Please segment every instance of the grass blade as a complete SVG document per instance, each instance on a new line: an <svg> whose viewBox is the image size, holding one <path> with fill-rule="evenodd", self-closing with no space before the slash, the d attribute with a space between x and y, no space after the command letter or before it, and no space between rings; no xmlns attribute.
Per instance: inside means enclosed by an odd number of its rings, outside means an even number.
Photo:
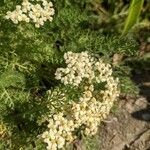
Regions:
<svg viewBox="0 0 150 150"><path fill-rule="evenodd" d="M132 27L136 22L140 14L143 4L144 0L132 0L131 4L130 4L128 16L125 22L125 24L122 35L125 35Z"/></svg>

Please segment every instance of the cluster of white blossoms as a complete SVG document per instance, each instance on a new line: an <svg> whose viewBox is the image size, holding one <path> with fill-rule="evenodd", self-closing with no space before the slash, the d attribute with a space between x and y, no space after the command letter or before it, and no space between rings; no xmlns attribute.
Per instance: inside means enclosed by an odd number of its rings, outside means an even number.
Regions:
<svg viewBox="0 0 150 150"><path fill-rule="evenodd" d="M102 118L100 115L99 111L102 105L101 102L96 101L95 97L93 97L92 92L94 91L89 90L90 88L89 86L89 89L84 92L82 97L80 97L79 102L80 103L74 103L72 107L72 112L75 125L79 128L80 126L84 126L83 131L84 134L87 135L93 135L97 132L98 126Z"/></svg>
<svg viewBox="0 0 150 150"><path fill-rule="evenodd" d="M43 137L45 144L46 142L48 146L47 147L48 150L55 150L63 148L67 141L68 143L72 142L75 139L72 134L72 133L74 130L74 125L73 121L68 119L63 116L65 114L61 113L56 114L58 115L54 115L47 121L49 121L48 128L49 130L44 132L42 135L42 139Z"/></svg>
<svg viewBox="0 0 150 150"><path fill-rule="evenodd" d="M84 124L85 128L83 131L84 134L88 136L96 134L96 133L98 129L98 125L99 125L101 121L105 119L109 113L112 107L114 102L117 98L119 95L118 86L118 79L113 79L113 77L108 77L107 82L105 86L105 90L98 91L100 92L101 97L98 98L100 99L96 99L94 93L95 90L93 85L87 86L85 92L84 91L82 98L81 96L78 103L74 103L72 107L73 120L77 127L83 126Z"/></svg>
<svg viewBox="0 0 150 150"><path fill-rule="evenodd" d="M94 78L94 74L93 69L94 59L86 52L76 53L70 52L68 52L64 54L64 58L67 65L67 67L65 68L58 68L56 71L55 76L56 74L56 79L61 80L62 83L67 84L71 84L77 86L82 82L83 78L85 78L89 80L89 82Z"/></svg>
<svg viewBox="0 0 150 150"><path fill-rule="evenodd" d="M84 79L88 79L88 82L91 83L93 79L98 83L106 81L107 77L111 75L112 73L111 65L103 63L101 59L97 60L96 60L88 54L89 53L85 51L85 52L78 53L68 52L64 54L65 64L66 62L67 66L66 68L58 68L56 71L55 76L56 74L56 79L61 80L62 83L66 85L66 84L70 84L76 86L78 86L83 80Z"/></svg>
<svg viewBox="0 0 150 150"><path fill-rule="evenodd" d="M98 124L106 118L109 113L111 108L119 95L118 84L118 79L113 78L111 66L109 64L105 64L101 59L95 59L86 52L79 53L67 52L64 56L67 66L66 68L58 68L56 72L56 79L59 79L65 85L69 84L77 87L85 81L86 78L86 84L88 84L84 86L84 91L82 95L77 102L72 102L70 109L68 114L59 113L52 116L49 120L48 131L44 132L42 136L45 142L48 144L47 149L50 150L61 149L66 143L71 142L77 138L75 134L78 129L85 135L90 136L96 134L98 128ZM104 83L104 89L96 90L94 84ZM99 95L99 97L96 96Z"/></svg>
<svg viewBox="0 0 150 150"><path fill-rule="evenodd" d="M21 5L17 5L15 10L11 12L12 11L8 11L6 16L5 17L6 19L10 19L13 23L17 24L22 21L28 22L26 23L33 22L35 25L35 27L40 28L38 27L43 26L45 21L49 20L51 22L53 20L53 16L55 12L53 6L52 2L48 2L45 0L35 0L35 1L40 3L34 4L33 4L27 0L23 0L22 4Z"/></svg>

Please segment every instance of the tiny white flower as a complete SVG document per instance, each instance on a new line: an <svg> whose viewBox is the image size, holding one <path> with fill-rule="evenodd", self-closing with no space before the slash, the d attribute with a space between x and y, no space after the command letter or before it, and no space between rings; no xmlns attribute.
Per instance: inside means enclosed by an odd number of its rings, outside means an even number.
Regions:
<svg viewBox="0 0 150 150"><path fill-rule="evenodd" d="M22 19L23 21L22 16L18 16L17 20L18 18L18 21L22 21Z"/></svg>
<svg viewBox="0 0 150 150"><path fill-rule="evenodd" d="M15 23L13 24L18 24L18 20L11 20Z"/></svg>
<svg viewBox="0 0 150 150"><path fill-rule="evenodd" d="M37 28L41 27L40 26L40 25L36 23L35 26Z"/></svg>
<svg viewBox="0 0 150 150"><path fill-rule="evenodd" d="M45 6L49 3L45 0L43 0L42 5Z"/></svg>
<svg viewBox="0 0 150 150"><path fill-rule="evenodd" d="M16 10L19 11L21 10L21 6L20 5L16 5Z"/></svg>
<svg viewBox="0 0 150 150"><path fill-rule="evenodd" d="M57 144L55 143L53 143L51 147L51 150L57 150Z"/></svg>
<svg viewBox="0 0 150 150"><path fill-rule="evenodd" d="M65 143L65 139L61 137L60 136L57 140L58 148L60 149L61 147L62 149Z"/></svg>
<svg viewBox="0 0 150 150"><path fill-rule="evenodd" d="M47 4L51 7L53 7L53 3L51 2L50 2Z"/></svg>
<svg viewBox="0 0 150 150"><path fill-rule="evenodd" d="M30 20L27 16L24 20L25 22L29 23L30 21Z"/></svg>

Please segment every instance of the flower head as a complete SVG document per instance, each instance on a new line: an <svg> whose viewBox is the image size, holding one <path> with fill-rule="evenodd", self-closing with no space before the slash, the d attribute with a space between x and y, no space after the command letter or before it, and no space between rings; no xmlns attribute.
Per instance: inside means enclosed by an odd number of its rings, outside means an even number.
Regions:
<svg viewBox="0 0 150 150"><path fill-rule="evenodd" d="M64 53L64 57L67 67L65 68L58 68L55 73L56 79L60 80L65 85L73 85L73 87L78 87L84 82L84 91L77 102L72 102L70 108L69 113L65 113L65 115L62 113L55 114L51 116L51 119L49 119L48 131L44 132L43 135L44 141L48 144L52 142L54 141L55 147L59 149L63 147L65 143L72 142L76 138L75 131L79 128L85 135L90 136L96 134L99 125L101 121L105 119L109 113L114 103L119 95L118 84L118 79L113 78L112 74L112 70L110 65L105 63L100 59L96 59L87 52L77 53L70 52ZM104 83L104 89L96 89L94 85L100 83ZM51 148L50 150L53 150L54 147L50 144ZM52 132L57 131L54 133Z"/></svg>
<svg viewBox="0 0 150 150"><path fill-rule="evenodd" d="M41 3L33 4L28 0L23 0L22 4L21 5L17 5L15 10L11 12L9 10L7 13L5 17L6 19L10 19L12 22L16 24L22 21L29 22L27 23L31 22L35 23L35 27L39 28L40 27L44 25L44 21L45 23L48 19L51 22L53 20L53 16L55 12L53 6L52 2L49 2L49 3L45 0L39 0L39 1L37 0L37 2L43 2Z"/></svg>

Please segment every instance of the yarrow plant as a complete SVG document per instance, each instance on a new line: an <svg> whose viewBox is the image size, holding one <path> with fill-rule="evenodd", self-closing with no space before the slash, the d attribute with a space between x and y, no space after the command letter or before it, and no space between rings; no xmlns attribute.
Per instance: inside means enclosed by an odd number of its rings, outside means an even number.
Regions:
<svg viewBox="0 0 150 150"><path fill-rule="evenodd" d="M107 116L111 108L119 93L118 88L118 80L113 75L119 78L119 83L122 93L127 94L137 93L137 88L130 79L130 76L132 64L128 66L126 63L118 63L122 60L114 60L115 54L124 56L127 58L138 56L138 43L134 37L128 36L123 37L118 36L118 32L120 32L120 28L115 28L110 32L109 28L112 21L108 21L107 27L103 28L103 20L99 21L99 14L103 19L103 14L93 13L95 6L92 1L86 0L81 1L77 0L0 0L0 63L0 142L0 149L7 149L11 150L22 149L30 149L45 150L46 148L51 150L60 149L68 149L73 146L77 146L77 141L87 136L94 135L97 131L99 125ZM94 143L89 142L89 138L85 140L87 149L99 149L94 146L97 142L92 138ZM112 75L112 67L103 60L99 58L98 54L102 54L106 59L115 62L113 66L114 68ZM75 51L86 50L90 52L73 53L68 51ZM108 1L106 5L111 5ZM62 54L64 52L64 60Z"/></svg>
<svg viewBox="0 0 150 150"><path fill-rule="evenodd" d="M8 11L6 16L5 17L6 19L10 19L13 23L17 24L22 21L28 22L26 23L33 22L35 25L35 27L39 28L39 27L44 25L44 21L45 23L48 19L51 22L53 20L53 16L55 12L53 6L52 2L48 2L45 0L36 0L37 4L33 4L28 0L23 0L22 4L21 5L17 5L15 10L11 12L12 11Z"/></svg>
<svg viewBox="0 0 150 150"><path fill-rule="evenodd" d="M66 68L58 68L55 73L56 79L60 80L65 86L70 85L70 88L74 88L78 90L83 87L83 92L79 98L71 101L73 102L70 105L67 110L65 109L60 112L50 115L47 121L49 122L48 126L48 130L43 133L42 137L45 143L47 143L47 150L55 150L63 148L67 144L73 142L77 137L78 133L85 134L83 135L90 136L96 134L99 125L101 121L105 119L109 113L113 105L114 101L116 101L118 96L119 96L118 83L119 82L117 78L115 79L112 75L112 70L110 65L104 63L101 59L97 59L85 51L85 52L78 53L68 52L64 54L64 58L66 63ZM96 85L100 85L98 84L103 85L103 88L97 88ZM63 94L67 97L67 93Z"/></svg>

